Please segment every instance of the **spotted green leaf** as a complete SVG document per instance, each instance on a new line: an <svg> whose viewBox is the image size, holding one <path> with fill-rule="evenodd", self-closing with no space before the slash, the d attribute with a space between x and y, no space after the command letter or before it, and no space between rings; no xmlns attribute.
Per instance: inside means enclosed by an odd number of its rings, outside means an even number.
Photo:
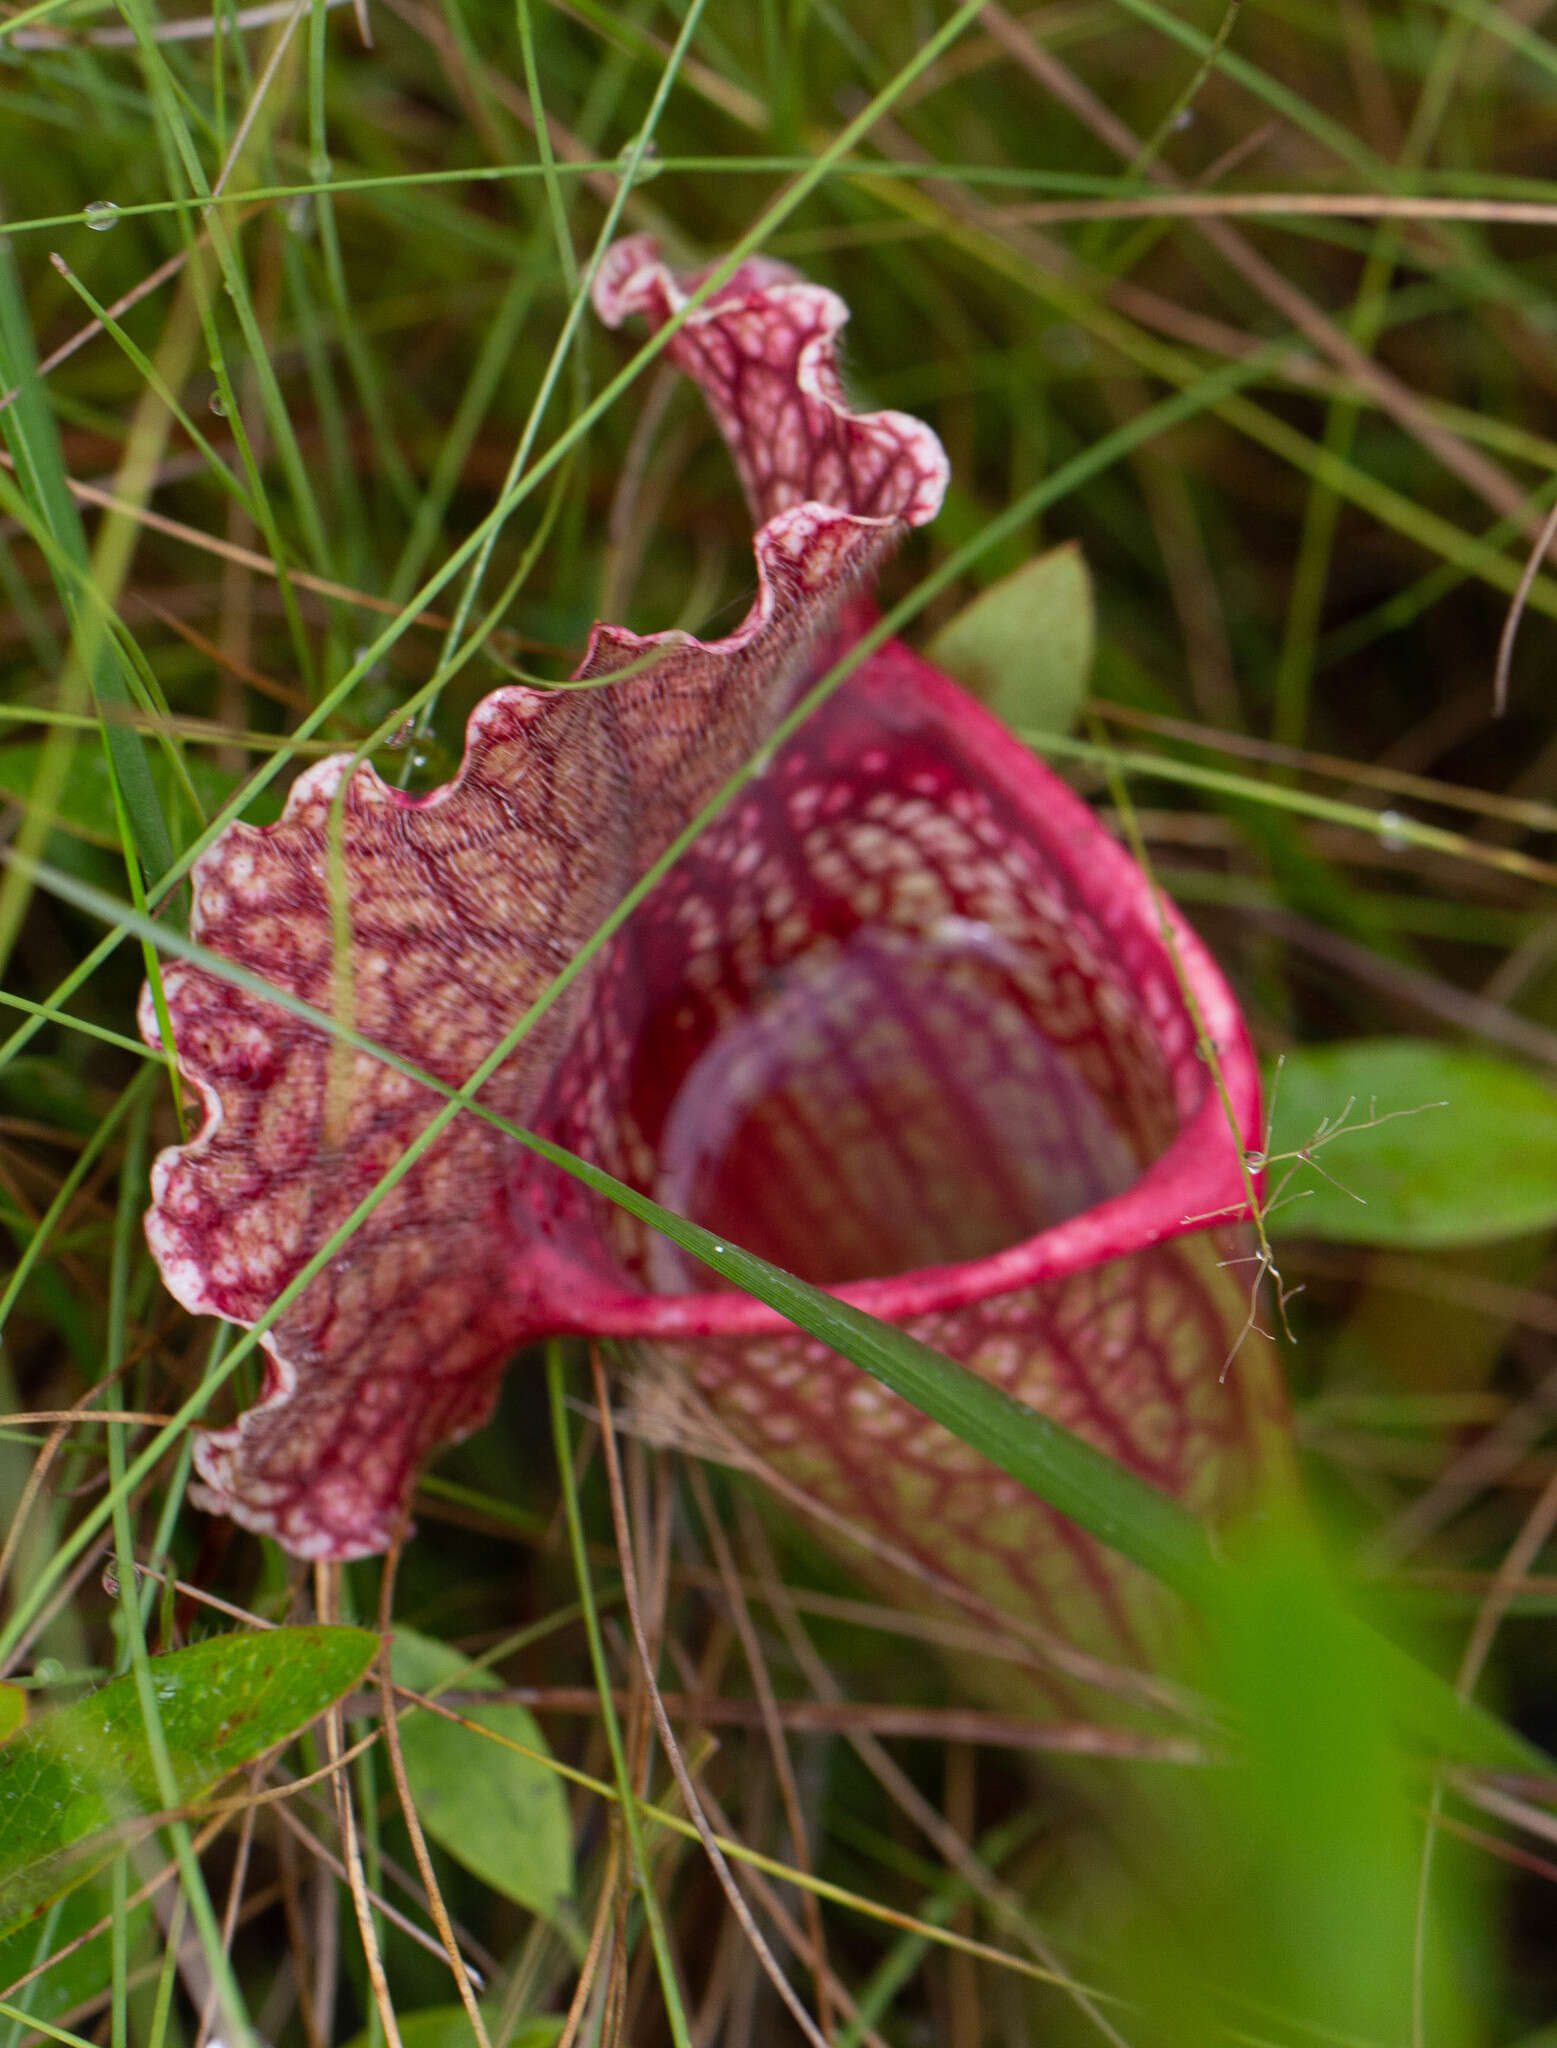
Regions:
<svg viewBox="0 0 1557 2048"><path fill-rule="evenodd" d="M134 1675L125 1673L82 1700L41 1715L0 1747L0 1936L12 1931L107 1861L118 1845L164 1808ZM158 1714L180 1802L197 1802L226 1777L297 1733L360 1681L377 1650L378 1637L357 1629L304 1627L219 1636L150 1662Z"/></svg>

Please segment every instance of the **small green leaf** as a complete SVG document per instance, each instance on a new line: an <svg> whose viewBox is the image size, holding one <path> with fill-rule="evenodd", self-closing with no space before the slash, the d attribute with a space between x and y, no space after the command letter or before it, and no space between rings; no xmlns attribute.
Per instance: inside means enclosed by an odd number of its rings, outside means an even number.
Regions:
<svg viewBox="0 0 1557 2048"><path fill-rule="evenodd" d="M495 1743L467 1728L423 1711L408 1711L399 1723L407 1773L421 1825L454 1859L500 1893L549 1918L572 1896L571 1828L561 1779L544 1765L503 1745L509 1741L546 1756L549 1747L529 1712L521 1706L501 1702L488 1707L460 1706L461 1715L504 1739ZM439 1689L498 1690L500 1681L441 1642L406 1629L395 1630L391 1667L395 1681L425 1694Z"/></svg>
<svg viewBox="0 0 1557 2048"><path fill-rule="evenodd" d="M0 1747L0 1936L11 1931L111 1858L118 1840L164 1808L133 1674L124 1674L78 1702L43 1714ZM162 1729L180 1799L191 1803L204 1797L225 1777L299 1732L360 1681L377 1650L378 1637L354 1628L301 1627L216 1637L150 1662Z"/></svg>
<svg viewBox="0 0 1557 2048"><path fill-rule="evenodd" d="M1063 733L1073 726L1085 693L1094 653L1095 621L1091 580L1078 544L1068 543L1036 557L979 594L932 640L927 656L963 684L1015 730Z"/></svg>
<svg viewBox="0 0 1557 2048"><path fill-rule="evenodd" d="M27 1717L27 1696L24 1689L11 1684L0 1683L0 1743L5 1742L25 1724Z"/></svg>
<svg viewBox="0 0 1557 2048"><path fill-rule="evenodd" d="M453 2004L396 2014L403 2048L475 2048L475 2035L463 2005ZM550 2048L561 2036L566 2021L559 2015L539 2015L523 2021L502 2036L506 2048ZM499 2005L481 2007L490 2039L496 2040L500 2017ZM346 2043L346 2048L370 2048L371 2034L366 2028Z"/></svg>
<svg viewBox="0 0 1557 2048"><path fill-rule="evenodd" d="M1477 1243L1541 1229L1557 1223L1557 1093L1509 1060L1425 1040L1379 1038L1289 1053L1276 1088L1271 1173L1273 1193L1288 1170L1281 1157L1307 1148L1338 1187L1307 1163L1298 1165L1285 1193L1303 1198L1281 1202L1271 1211L1271 1228L1280 1234L1418 1248Z"/></svg>

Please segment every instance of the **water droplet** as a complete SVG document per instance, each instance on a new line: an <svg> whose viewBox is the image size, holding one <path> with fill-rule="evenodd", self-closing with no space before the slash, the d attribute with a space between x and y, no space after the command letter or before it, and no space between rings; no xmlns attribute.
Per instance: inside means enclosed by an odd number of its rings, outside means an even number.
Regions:
<svg viewBox="0 0 1557 2048"><path fill-rule="evenodd" d="M316 213L313 195L309 193L298 193L288 201L284 214L285 225L291 233L305 239L313 234L316 223Z"/></svg>
<svg viewBox="0 0 1557 2048"><path fill-rule="evenodd" d="M227 405L220 391L214 389L207 401L209 411L218 418L225 418L227 414Z"/></svg>
<svg viewBox="0 0 1557 2048"><path fill-rule="evenodd" d="M721 1255L726 1253L727 1247L722 1243L715 1243L712 1247L713 1252Z"/></svg>
<svg viewBox="0 0 1557 2048"><path fill-rule="evenodd" d="M1410 844L1408 828L1411 822L1406 815L1392 809L1381 812L1378 816L1376 829L1379 842L1387 851L1404 851Z"/></svg>
<svg viewBox="0 0 1557 2048"><path fill-rule="evenodd" d="M37 1660L33 1668L33 1678L39 1686L53 1686L63 1683L67 1676L66 1668L62 1661L52 1656L46 1656Z"/></svg>
<svg viewBox="0 0 1557 2048"><path fill-rule="evenodd" d="M1172 123L1173 132L1183 132L1188 129L1194 124L1196 117L1194 109L1190 107L1184 107L1175 116Z"/></svg>
<svg viewBox="0 0 1557 2048"><path fill-rule="evenodd" d="M634 185L644 184L659 176L664 167L660 157L659 145L651 137L645 145L635 173L632 169L633 156L638 147L638 138L635 137L623 146L617 157L618 173L625 178L630 176Z"/></svg>
<svg viewBox="0 0 1557 2048"><path fill-rule="evenodd" d="M426 769L431 758L427 751L418 749L411 754L410 758L412 769L419 770Z"/></svg>
<svg viewBox="0 0 1557 2048"><path fill-rule="evenodd" d="M83 220L89 229L96 232L106 232L115 225L119 217L120 209L114 201L103 199L88 203L83 209Z"/></svg>
<svg viewBox="0 0 1557 2048"><path fill-rule="evenodd" d="M1257 1150L1245 1151L1244 1158L1246 1166L1253 1171L1263 1170L1267 1163L1266 1155L1262 1152Z"/></svg>

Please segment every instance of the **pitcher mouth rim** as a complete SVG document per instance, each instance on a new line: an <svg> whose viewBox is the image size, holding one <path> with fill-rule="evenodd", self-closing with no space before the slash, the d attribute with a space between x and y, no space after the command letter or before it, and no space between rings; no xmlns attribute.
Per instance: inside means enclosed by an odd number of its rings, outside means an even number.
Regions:
<svg viewBox="0 0 1557 2048"><path fill-rule="evenodd" d="M1262 1109L1258 1064L1237 1001L1199 937L1081 798L984 706L903 642L889 641L863 664L843 689L866 692L883 707L920 711L955 729L962 752L976 754L981 773L1000 785L1031 823L1032 836L1103 929L1156 949L1167 975L1179 977L1176 1046L1158 1026L1158 1040L1182 1120L1172 1142L1123 1190L1041 1231L977 1259L934 1265L821 1289L890 1323L950 1311L1102 1266L1185 1235L1246 1221L1261 1178L1246 1167L1246 1153L1259 1145ZM604 1290L593 1275L588 1315L562 1314L547 1328L605 1336L682 1338L781 1335L794 1327L780 1312L747 1294L723 1289L664 1293ZM1218 1077L1201 1051L1201 1036L1215 1048Z"/></svg>
<svg viewBox="0 0 1557 2048"><path fill-rule="evenodd" d="M921 1268L907 1273L819 1289L892 1324L962 1308L1103 1266L1189 1234L1248 1219L1248 1196L1240 1165L1232 1152L1225 1111L1216 1091L1208 1086L1202 1107L1163 1154L1128 1189L1044 1231L977 1260ZM586 1320L589 1335L653 1338L746 1337L782 1334L794 1327L782 1313L750 1295L721 1290L675 1294L628 1294L600 1300ZM1214 1147L1224 1155L1223 1166L1208 1174L1204 1155ZM559 1321L558 1329L579 1330L582 1318Z"/></svg>

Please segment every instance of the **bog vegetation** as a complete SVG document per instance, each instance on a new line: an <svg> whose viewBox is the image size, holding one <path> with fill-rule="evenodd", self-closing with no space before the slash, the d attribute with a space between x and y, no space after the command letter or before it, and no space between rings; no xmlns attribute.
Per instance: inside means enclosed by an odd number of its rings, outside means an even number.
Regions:
<svg viewBox="0 0 1557 2048"><path fill-rule="evenodd" d="M1557 187L1548 175L1557 61L1541 0L968 0L316 0L190 13L144 0L35 0L0 19L0 823L0 1217L11 1258L0 1307L0 2044L659 2044L1335 2043L1487 2048L1557 2042L1552 1234L1557 1224L1557 749L1549 704L1557 485ZM951 457L947 506L885 574L893 617L1086 795L1203 935L1243 1005L1273 1097L1259 1235L1229 1251L1290 1381L1305 1501L1212 1546L1138 1482L961 1388L939 1361L690 1227L680 1237L1177 1587L1198 1615L1176 1669L1061 1723L1025 1702L1033 1643L872 1594L796 1498L758 1485L625 1352L553 1344L516 1365L492 1426L438 1457L417 1487L415 1536L392 1556L314 1569L188 1502L193 1429L259 1396L259 1353L167 1296L141 1234L151 1157L200 1117L134 1032L138 986L188 928L179 879L216 820L272 821L297 770L344 748L411 790L448 781L474 704L507 681L562 681L596 618L727 633L750 599L751 549L727 460L693 391L591 321L586 290L605 242L644 229L692 264L749 241L844 294L857 395L926 418Z"/></svg>

